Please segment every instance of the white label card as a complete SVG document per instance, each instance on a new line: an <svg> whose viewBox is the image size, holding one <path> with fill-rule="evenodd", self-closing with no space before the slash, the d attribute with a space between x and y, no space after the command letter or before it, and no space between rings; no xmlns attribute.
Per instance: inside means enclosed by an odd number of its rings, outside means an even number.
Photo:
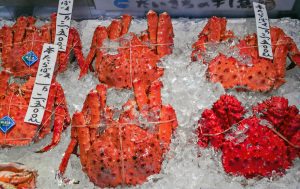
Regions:
<svg viewBox="0 0 300 189"><path fill-rule="evenodd" d="M255 14L256 24L257 34L258 46L259 52L259 56L264 58L273 59L272 47L271 40L270 29L268 17L265 5L259 3L253 2L253 6Z"/></svg>
<svg viewBox="0 0 300 189"><path fill-rule="evenodd" d="M28 123L39 125L43 122L42 121L46 107L50 88L56 62L58 50L58 46L53 44L49 44L45 43L43 46L42 54L41 55L38 70L35 81L29 104L24 121Z"/></svg>
<svg viewBox="0 0 300 189"><path fill-rule="evenodd" d="M62 52L66 51L67 44L68 40L70 24L71 20L73 4L73 0L59 0L59 4L57 14L56 27L56 31L55 40L54 44L58 45L59 49L59 51L63 51Z"/></svg>

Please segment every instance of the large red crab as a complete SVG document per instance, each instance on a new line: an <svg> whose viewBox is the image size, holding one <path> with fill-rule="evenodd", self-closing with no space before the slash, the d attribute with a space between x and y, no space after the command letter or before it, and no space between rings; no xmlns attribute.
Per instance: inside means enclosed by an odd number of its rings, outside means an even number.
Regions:
<svg viewBox="0 0 300 189"><path fill-rule="evenodd" d="M86 59L85 66L80 75L82 76L87 73L89 66L96 56L96 66L95 64L96 71L99 81L105 83L110 87L125 88L132 88L132 83L136 78L149 85L153 81L159 78L163 73L163 68L158 67L157 64L160 58L171 53L172 53L173 39L173 29L170 16L166 13L163 13L158 16L155 12L150 11L147 15L148 23L148 30L144 32L139 36L132 33L129 34L128 37L120 38L128 32L132 18L128 15L123 15L121 20L113 20L111 24L107 27L102 26L98 26L95 31L89 53ZM117 49L118 53L113 55L106 53L106 50L110 48L103 44L109 41L115 43L119 43L119 47Z"/></svg>
<svg viewBox="0 0 300 189"><path fill-rule="evenodd" d="M0 163L0 188L3 189L35 189L36 187L37 171L28 168L22 164L18 163Z"/></svg>
<svg viewBox="0 0 300 189"><path fill-rule="evenodd" d="M246 112L244 108L241 104L235 97L228 95L223 95L218 101L214 103L212 109L207 109L203 112L202 117L199 121L198 136L199 138L198 145L202 147L207 147L210 143L214 148L222 151L222 161L225 171L234 175L243 175L247 178L259 176L271 176L273 172L282 173L292 165L292 161L297 157L300 157L300 117L299 110L294 106L288 106L288 100L282 97L274 97L259 104L253 108L253 116L246 118L243 117Z"/></svg>
<svg viewBox="0 0 300 189"><path fill-rule="evenodd" d="M160 90L162 85L160 81L154 81L149 87L141 81L133 81L135 96L136 100L130 100L124 105L120 114L119 118L115 118L116 112L106 105L106 95L107 85L100 84L90 92L85 101L84 106L81 112L77 112L73 115L71 141L60 166L60 173L64 173L71 154L77 145L79 145L80 160L84 170L92 182L101 187L114 187L118 185L134 185L143 183L149 176L160 172L163 155L166 152L171 141L172 133L177 126L177 121L175 112L171 106L167 105L162 105L160 94Z"/></svg>
<svg viewBox="0 0 300 189"><path fill-rule="evenodd" d="M0 131L0 147L15 146L21 146L30 144L32 141L36 141L43 138L53 130L53 135L51 144L43 148L40 152L48 151L58 144L62 131L70 124L70 119L62 87L54 80L50 87L49 95L42 123L40 126L24 122L24 120L32 91L35 79L34 77L30 77L24 84L13 83L9 84L10 74L4 71L0 72L0 119L6 116L11 117L16 124L11 128L5 129L4 132ZM52 123L52 118L54 118L54 122Z"/></svg>
<svg viewBox="0 0 300 189"><path fill-rule="evenodd" d="M15 76L20 77L27 76L25 75L35 76L38 68L39 63L39 59L31 66L26 65L23 59L22 59L24 55L31 51L39 58L41 54L44 43L54 43L56 27L56 14L51 14L51 24L46 24L41 27L37 27L34 25L36 21L34 17L19 17L14 25L10 27L5 25L0 30L0 47L2 63L2 67L6 70L10 72ZM68 65L70 54L73 49L74 54L77 59L80 69L84 64L84 58L82 52L82 48L80 38L78 33L75 28L71 27L69 31L69 36L66 51L58 53L57 62L57 67L56 72L61 72L65 71Z"/></svg>
<svg viewBox="0 0 300 189"><path fill-rule="evenodd" d="M282 29L275 27L270 28L272 47L274 58L273 60L259 57L258 53L257 40L256 34L247 35L244 39L239 39L238 44L229 46L230 51L237 51L239 58L224 54L224 52L220 52L213 60L208 61L204 58L208 52L207 51L207 45L213 45L217 46L232 41L237 40L232 31L226 29L227 20L223 18L212 17L208 22L204 28L199 34L198 41L193 44L192 61L202 60L203 62L208 64L208 77L213 82L220 82L226 90L233 87L246 89L254 91L267 91L278 88L280 86L285 82L286 59L288 55L292 61L300 66L300 53L294 41L284 33ZM245 59L250 59L250 64L245 61Z"/></svg>

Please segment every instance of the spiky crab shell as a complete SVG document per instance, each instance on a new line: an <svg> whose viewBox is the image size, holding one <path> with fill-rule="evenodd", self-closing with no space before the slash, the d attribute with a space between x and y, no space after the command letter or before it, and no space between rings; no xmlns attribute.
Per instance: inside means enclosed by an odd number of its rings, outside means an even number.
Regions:
<svg viewBox="0 0 300 189"><path fill-rule="evenodd" d="M52 118L57 117L54 120L54 124L60 125L62 129L66 127L69 124L70 120L68 113L66 109L61 110L61 107L57 108L57 106L61 106L65 105L65 100L63 94L61 86L56 82L52 82L50 89L45 111L43 119L41 125L36 125L24 122L25 117L33 88L35 77L30 77L24 85L19 85L15 83L10 84L6 83L7 81L4 82L6 89L3 94L0 98L0 118L7 116L11 117L14 120L15 124L12 128L5 133L0 132L0 147L15 146L23 146L39 140L43 138L51 132L53 120ZM1 72L0 76L7 76L5 72ZM59 137L55 135L54 139L55 137L59 142ZM57 113L62 114L57 116ZM54 117L52 114L56 114ZM62 119L58 119L59 116Z"/></svg>
<svg viewBox="0 0 300 189"><path fill-rule="evenodd" d="M10 27L5 25L0 30L0 47L2 63L3 68L11 73L16 77L31 76L35 76L37 71L40 60L38 59L33 65L29 66L26 65L22 58L24 55L31 51L39 58L42 52L43 44L48 43L53 43L55 39L56 18L56 14L51 14L51 24L46 24L40 27L35 26L36 20L32 17L25 17L23 16L19 17L14 25ZM66 70L69 61L69 57L72 50L74 51L74 54L77 59L80 69L84 64L84 58L82 52L82 48L80 39L79 34L75 28L71 27L69 31L69 36L66 51L64 52L58 52L56 72L62 72Z"/></svg>
<svg viewBox="0 0 300 189"><path fill-rule="evenodd" d="M172 134L178 125L174 109L169 105L162 105L160 93L162 85L161 81L155 81L149 86L139 80L133 82L134 88L135 100L131 99L124 104L121 111L115 111L106 105L106 98L107 86L102 84L99 85L89 93L84 104L82 111L74 114L72 120L72 138L59 169L61 174L64 173L69 159L77 145L79 146L80 158L83 169L87 174L93 183L101 187L114 187L120 185L136 185L145 182L148 177L153 174L159 173L164 154L169 148L171 141ZM116 113L120 116L115 117Z"/></svg>
<svg viewBox="0 0 300 189"><path fill-rule="evenodd" d="M284 33L282 29L274 27L270 29L272 44L272 49L274 56L273 60L259 57L258 50L257 38L256 34L249 35L242 39L237 39L232 32L226 29L226 19L222 18L212 17L201 32L200 32L198 41L193 44L192 61L196 61L200 60L204 63L209 65L207 70L209 79L213 82L220 82L225 89L229 89L234 88L246 90L259 91L263 92L278 88L280 86L285 82L286 59L288 55L292 61L293 61L300 66L300 53L294 41ZM204 57L208 53L206 47L207 44L218 46L221 43L228 42L231 41L238 41L238 45L231 45L230 49L233 51L237 50L240 58L223 55L221 51L213 60L207 61Z"/></svg>
<svg viewBox="0 0 300 189"><path fill-rule="evenodd" d="M223 144L222 149L222 160L223 166L225 171L234 175L243 175L247 178L250 178L260 176L267 177L272 176L273 172L282 173L288 168L290 167L291 163L288 156L288 148L283 140L266 126L261 124L261 119L254 117L242 120L238 125L236 131L231 134L235 134L235 138L232 140L228 140Z"/></svg>
<svg viewBox="0 0 300 189"><path fill-rule="evenodd" d="M96 70L98 77L100 81L106 84L110 87L123 88L132 88L132 82L138 79L145 83L149 85L163 75L163 68L159 68L156 64L160 61L158 55L153 52L148 46L144 44L138 39L136 35L132 34L132 39L128 42L123 43L123 46L119 49L119 53L115 55L104 55L102 62L96 62Z"/></svg>
<svg viewBox="0 0 300 189"><path fill-rule="evenodd" d="M300 155L299 144L299 139L300 129L299 112L295 106L288 106L288 100L282 97L273 97L253 107L254 116L247 118L243 118L245 112L240 102L235 97L228 95L222 95L218 101L214 103L213 108L204 110L201 120L199 120L198 137L198 145L202 147L207 147L210 143L214 148L222 151L222 161L225 172L235 175L242 175L248 178L259 176L269 177L275 172L282 174L292 165L292 161ZM222 112L221 114L217 112Z"/></svg>
<svg viewBox="0 0 300 189"><path fill-rule="evenodd" d="M132 88L132 82L135 80L140 80L149 85L151 82L156 80L163 75L163 68L157 67L161 57L172 53L173 45L173 29L170 16L166 13L163 13L158 16L155 12L149 11L147 15L148 23L148 29L139 35L131 33L124 36L129 30L131 18L129 15L123 15L121 20L113 20L109 27L99 26L95 30L90 51L85 62L85 68L80 75L82 76L86 74L89 66L94 58L96 59L96 72L100 81L106 84L110 87L123 88ZM106 42L118 43L119 47L111 47L116 49L118 53L113 55L106 52L106 49L112 48L104 46Z"/></svg>
<svg viewBox="0 0 300 189"><path fill-rule="evenodd" d="M163 152L157 135L150 133L136 125L127 125L125 126L114 126L106 129L93 143L87 155L86 171L92 182L101 187L114 187L122 184L129 185L134 185L143 183L149 175L160 173Z"/></svg>

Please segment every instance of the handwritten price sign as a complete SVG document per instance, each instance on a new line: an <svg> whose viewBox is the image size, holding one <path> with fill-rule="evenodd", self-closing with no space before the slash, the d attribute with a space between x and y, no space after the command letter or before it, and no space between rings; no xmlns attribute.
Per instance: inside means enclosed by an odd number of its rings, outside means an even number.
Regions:
<svg viewBox="0 0 300 189"><path fill-rule="evenodd" d="M57 13L56 28L56 33L55 40L54 44L58 45L60 51L64 52L66 50L68 39L70 25L72 13L73 4L73 0L59 0L59 5Z"/></svg>
<svg viewBox="0 0 300 189"><path fill-rule="evenodd" d="M30 102L26 114L24 121L28 123L39 125L43 122L42 121L46 107L50 88L56 62L58 50L58 46L53 44L45 44L44 43L37 74L35 82L31 96Z"/></svg>
<svg viewBox="0 0 300 189"><path fill-rule="evenodd" d="M271 40L270 29L268 17L265 5L259 3L253 2L253 6L255 14L256 24L257 32L257 36L259 52L259 56L262 57L270 59L273 59L272 47Z"/></svg>

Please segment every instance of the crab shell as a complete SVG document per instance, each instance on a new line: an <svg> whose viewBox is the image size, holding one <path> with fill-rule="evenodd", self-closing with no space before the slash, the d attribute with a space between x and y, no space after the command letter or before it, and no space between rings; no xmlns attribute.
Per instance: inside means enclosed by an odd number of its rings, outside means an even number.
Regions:
<svg viewBox="0 0 300 189"><path fill-rule="evenodd" d="M9 189L32 189L36 188L37 171L30 169L29 169L23 165L18 163L0 163L0 188Z"/></svg>
<svg viewBox="0 0 300 189"><path fill-rule="evenodd" d="M220 82L225 89L235 88L239 88L263 92L278 88L280 86L285 82L285 75L286 59L288 55L292 61L299 65L300 65L300 53L294 41L284 33L282 29L274 27L270 27L270 31L272 43L272 49L274 56L273 60L271 60L259 57L258 50L257 38L256 34L248 35L244 39L240 39L238 45L230 47L233 51L236 47L238 49L241 56L249 57L251 60L251 65L241 62L233 57L227 57L221 53L208 63L203 58L203 56L206 52L205 43L221 43L226 41L235 39L233 32L226 30L226 19L214 17L209 20L207 24L199 35L199 38L197 42L193 44L192 61L202 60L203 62L208 64L208 78L213 82Z"/></svg>
<svg viewBox="0 0 300 189"><path fill-rule="evenodd" d="M0 30L0 47L2 63L3 68L8 71L12 73L15 77L31 76L35 76L38 68L39 63L39 59L32 66L27 66L22 59L23 56L30 51L33 51L38 58L41 55L43 46L46 43L54 43L55 38L56 24L56 14L51 14L51 24L46 24L38 28L34 25L36 21L34 17L25 17L23 16L19 17L14 25L10 27L5 25ZM55 73L65 71L67 68L71 51L73 50L78 62L80 69L84 64L84 58L82 52L82 48L80 39L78 31L75 28L71 27L69 31L69 35L68 40L67 47L65 52L58 52L57 63L57 67Z"/></svg>
<svg viewBox="0 0 300 189"><path fill-rule="evenodd" d="M300 115L298 109L294 106L288 106L288 100L282 97L273 97L253 107L253 116L246 118L243 117L246 112L239 101L235 97L228 95L224 95L216 102L215 102L212 109L207 109L203 112L201 120L199 120L198 135L198 145L202 147L208 147L209 144L217 150L222 150L222 164L226 172L235 175L242 175L247 178L258 177L256 176L270 177L274 172L282 174L291 166L294 159L300 156Z"/></svg>
<svg viewBox="0 0 300 189"><path fill-rule="evenodd" d="M96 59L95 68L99 81L106 84L110 87L123 88L132 88L132 82L137 79L149 85L158 78L163 75L163 68L159 68L157 65L161 57L172 53L173 37L173 29L170 16L166 13L163 13L158 16L155 12L151 11L147 14L148 24L148 30L144 32L139 36L130 32L127 37L123 36L128 32L132 18L128 15L123 15L120 20L113 20L109 27L99 26L95 30L90 50L85 62L85 69L81 72L81 76L85 75L94 58ZM109 39L112 42L119 43L118 53L113 55L107 53L104 44L108 42Z"/></svg>
<svg viewBox="0 0 300 189"><path fill-rule="evenodd" d="M166 106L161 104L160 92L161 84L159 81L153 82L149 89L140 81L134 81L134 88L136 101L130 100L123 106L122 113L118 119L113 119L113 114L116 113L106 106L106 86L102 85L97 85L96 90L92 90L87 97L82 111L74 113L72 121L72 139L60 166L60 172L63 174L65 170L70 156L77 144L79 145L80 160L84 170L92 182L101 187L114 187L120 185L133 185L140 184L146 181L147 177L160 172L163 155L168 149L171 139L172 133L177 126L177 122L175 112L171 106ZM147 124L151 126L147 128L141 128ZM140 122L144 119L145 123ZM147 90L150 91L148 95Z"/></svg>
<svg viewBox="0 0 300 189"><path fill-rule="evenodd" d="M9 74L3 71L0 75L1 75L1 82L0 86L4 89L0 94L0 117L9 116L14 120L15 124L7 133L0 132L0 147L8 147L28 145L33 141L39 140L43 138L53 130L53 136L51 144L50 144L42 149L41 152L47 151L51 149L56 145L57 145L60 139L61 133L70 123L70 119L67 108L65 98L62 87L55 81L51 84L47 103L43 119L41 125L36 125L24 122L25 117L30 99L31 93L33 88L35 77L30 77L26 83L21 86L14 83L12 84L8 84ZM51 121L54 116L54 123Z"/></svg>

